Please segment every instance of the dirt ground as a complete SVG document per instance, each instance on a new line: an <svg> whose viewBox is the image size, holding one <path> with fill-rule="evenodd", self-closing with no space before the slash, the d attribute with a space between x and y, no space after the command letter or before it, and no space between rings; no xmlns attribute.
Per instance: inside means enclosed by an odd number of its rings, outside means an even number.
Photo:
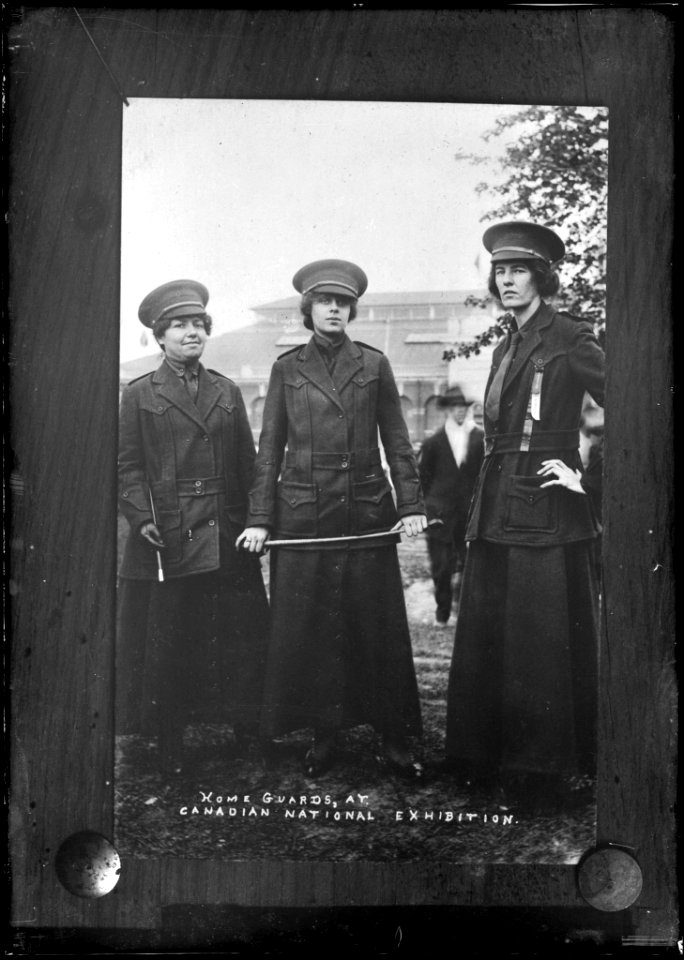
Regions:
<svg viewBox="0 0 684 960"><path fill-rule="evenodd" d="M568 801L541 815L499 796L460 785L442 766L448 671L454 635L454 616L447 628L434 627L434 606L425 539L411 543L404 539L399 551L424 723L424 742L413 747L427 769L424 782L407 783L389 773L378 758L378 741L370 727L347 731L341 739L339 760L332 769L314 781L304 777L302 760L311 740L308 730L276 742L268 757L253 749L246 757L236 758L229 728L207 725L187 728L185 745L191 766L176 779L161 776L156 770L155 741L134 735L116 737L116 845L121 853L131 857L175 856L183 858L289 860L431 861L530 863L575 863L594 840L595 810L590 790L581 792L568 785Z"/></svg>

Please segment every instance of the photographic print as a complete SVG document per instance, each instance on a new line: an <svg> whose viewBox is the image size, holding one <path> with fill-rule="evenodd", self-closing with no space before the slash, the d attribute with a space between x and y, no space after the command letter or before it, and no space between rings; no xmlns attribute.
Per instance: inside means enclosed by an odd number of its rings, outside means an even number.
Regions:
<svg viewBox="0 0 684 960"><path fill-rule="evenodd" d="M433 103L133 99L123 118L120 515L118 528L116 843L128 855L270 860L574 863L594 839L608 124L606 108ZM584 537L593 597L582 601L587 586L533 587L540 620L520 628L522 648L552 650L539 682L515 675L506 643L491 647L482 663L501 686L500 700L519 688L540 703L515 720L480 677L464 675L478 697L493 697L485 713L517 727L508 747L476 745L453 646L463 590L479 597L481 584L465 584L466 519L496 422L486 421L484 400L494 350L506 337L507 293L487 290L491 254L481 242L488 224L522 223L507 261L530 255L520 248L538 245L533 262L552 264L564 280L547 307L561 312L571 338L577 328L587 337L588 367L572 379L571 400L547 397L569 346L548 350L544 420L535 425L532 459L517 455L513 472L540 470L560 441L548 441L551 405L573 404L562 455L590 479L579 491L542 488L555 474L529 480L568 530L539 535L536 518L521 519L536 564L542 547ZM314 329L301 312L306 288L350 294L355 283L355 315L344 336L371 353L333 380L315 368L304 389L299 372L285 372L286 415L321 419L317 472L293 469L294 426L285 445L272 451L279 365L289 364L309 378L303 353ZM271 482L279 503L260 559L234 546L246 523L248 490L275 457ZM380 421L361 434L368 391L360 368L384 356L396 386L396 425L388 426L392 405L383 393ZM426 512L427 529L388 535L400 511ZM204 379L190 403L175 388L189 362ZM523 234L530 222L559 230L558 249L548 253L546 235ZM483 769L459 769L462 729ZM592 623L573 634L565 612L569 604L578 623L585 602ZM357 396L342 407L329 395L352 381ZM251 492L252 525L263 515L263 489ZM412 507L407 482L422 483L421 506ZM307 496L318 501L318 521L307 521ZM139 533L145 522L157 522L158 541ZM476 643L487 645L493 624L481 624ZM507 576L495 565L483 571L485 582ZM194 316L211 316L209 329L192 326ZM340 411L351 421L335 436Z"/></svg>

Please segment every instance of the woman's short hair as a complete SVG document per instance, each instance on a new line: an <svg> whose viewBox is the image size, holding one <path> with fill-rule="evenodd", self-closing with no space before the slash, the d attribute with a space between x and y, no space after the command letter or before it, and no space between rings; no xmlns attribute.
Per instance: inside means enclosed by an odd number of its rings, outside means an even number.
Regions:
<svg viewBox="0 0 684 960"><path fill-rule="evenodd" d="M541 298L552 297L556 295L560 288L560 281L557 272L544 261L523 259L518 261L500 261L492 263L488 279L488 290L495 299L500 301L500 293L496 284L495 270L502 262L515 262L524 265L531 271L536 289Z"/></svg>
<svg viewBox="0 0 684 960"><path fill-rule="evenodd" d="M310 291L302 295L300 303L300 311L303 317L303 324L309 330L313 330L313 322L311 316L312 306L317 297L326 296L334 296L339 300L344 299L350 303L350 310L349 321L354 320L357 314L357 299L350 296L343 298L336 294L317 293L316 291Z"/></svg>
<svg viewBox="0 0 684 960"><path fill-rule="evenodd" d="M154 336L157 341L164 335L170 326L173 319L178 319L173 317L163 317L153 323L152 331ZM195 315L203 320L205 332L210 335L212 327L212 317L205 313Z"/></svg>

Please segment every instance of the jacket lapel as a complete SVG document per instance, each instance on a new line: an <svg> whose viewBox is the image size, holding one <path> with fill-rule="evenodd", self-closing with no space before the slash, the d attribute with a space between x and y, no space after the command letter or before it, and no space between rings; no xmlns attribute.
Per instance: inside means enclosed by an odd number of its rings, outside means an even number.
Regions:
<svg viewBox="0 0 684 960"><path fill-rule="evenodd" d="M507 392L525 367L530 357L542 340L540 331L547 327L553 319L555 311L545 303L542 303L537 316L533 322L533 329L530 329L522 339L505 380L502 395Z"/></svg>
<svg viewBox="0 0 684 960"><path fill-rule="evenodd" d="M342 403L336 393L335 386L324 361L316 347L312 337L298 355L299 368L302 374L306 378L326 395L334 404L342 409Z"/></svg>
<svg viewBox="0 0 684 960"><path fill-rule="evenodd" d="M170 402L201 427L204 432L206 425L201 417L198 408L189 395L182 379L164 362L153 375L153 383L158 393ZM203 368L200 374L200 383L206 372Z"/></svg>
<svg viewBox="0 0 684 960"><path fill-rule="evenodd" d="M345 338L345 341L339 351L335 366L333 379L338 392L342 391L353 377L364 367L362 350L354 343L349 338Z"/></svg>
<svg viewBox="0 0 684 960"><path fill-rule="evenodd" d="M196 405L197 411L201 420L206 423L213 408L222 396L222 392L217 379L214 375L205 368L200 367L199 387Z"/></svg>

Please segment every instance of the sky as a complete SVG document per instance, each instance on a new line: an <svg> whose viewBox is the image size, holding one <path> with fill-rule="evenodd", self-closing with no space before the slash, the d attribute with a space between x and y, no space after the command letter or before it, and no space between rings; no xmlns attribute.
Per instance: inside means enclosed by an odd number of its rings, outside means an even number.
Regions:
<svg viewBox="0 0 684 960"><path fill-rule="evenodd" d="M320 258L343 258L359 264L369 276L369 292L469 289L483 286L488 264L480 240L484 227L480 219L493 202L476 194L477 183L501 175L495 162L505 149L506 138L481 139L499 117L522 110L522 106L442 103L262 100L209 100L133 98L124 112L123 135L121 326L121 362L159 350L136 316L139 304L151 289L170 280L188 278L202 281L211 292L207 309L214 321L213 337L254 320L250 307L294 295L291 278L302 265ZM491 157L492 166L474 165L461 155L470 153Z"/></svg>

